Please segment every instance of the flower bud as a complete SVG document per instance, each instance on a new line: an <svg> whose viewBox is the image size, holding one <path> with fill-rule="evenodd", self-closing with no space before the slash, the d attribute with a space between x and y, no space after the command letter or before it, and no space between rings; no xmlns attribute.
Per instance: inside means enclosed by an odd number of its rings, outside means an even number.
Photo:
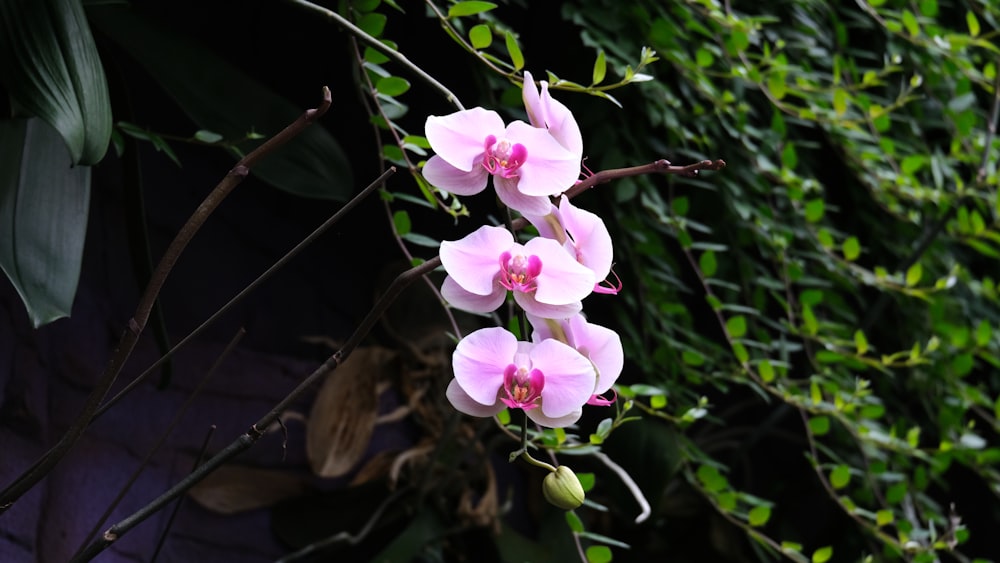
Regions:
<svg viewBox="0 0 1000 563"><path fill-rule="evenodd" d="M585 493L579 480L573 471L568 466L560 465L555 471L548 474L543 481L543 494L547 501L557 507L566 510L572 510L582 505L585 497Z"/></svg>

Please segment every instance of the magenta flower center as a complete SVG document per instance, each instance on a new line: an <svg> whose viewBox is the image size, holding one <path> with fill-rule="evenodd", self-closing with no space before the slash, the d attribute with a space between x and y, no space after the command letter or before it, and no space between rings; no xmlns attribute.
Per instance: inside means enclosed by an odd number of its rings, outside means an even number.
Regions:
<svg viewBox="0 0 1000 563"><path fill-rule="evenodd" d="M497 174L506 179L518 175L517 171L525 162L527 158L527 149L520 143L512 143L506 139L498 139L493 135L489 135L485 141L485 153L483 159L483 166L492 174Z"/></svg>
<svg viewBox="0 0 1000 563"><path fill-rule="evenodd" d="M536 279L542 271L542 260L536 256L512 255L509 251L501 254L499 261L501 272L500 282L502 286L511 291L532 292L537 288Z"/></svg>
<svg viewBox="0 0 1000 563"><path fill-rule="evenodd" d="M540 370L534 368L530 372L525 368L510 363L504 371L504 389L507 396L500 399L509 407L527 410L537 407L544 384L544 376Z"/></svg>

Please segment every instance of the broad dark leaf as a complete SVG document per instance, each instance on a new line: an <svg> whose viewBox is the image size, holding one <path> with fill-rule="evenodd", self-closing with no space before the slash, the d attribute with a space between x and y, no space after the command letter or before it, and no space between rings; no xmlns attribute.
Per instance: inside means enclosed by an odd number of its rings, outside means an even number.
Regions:
<svg viewBox="0 0 1000 563"><path fill-rule="evenodd" d="M0 188L0 265L20 295L35 327L69 315L77 286L87 224L91 176L89 167L73 166L68 149L57 131L39 118L0 121Z"/></svg>
<svg viewBox="0 0 1000 563"><path fill-rule="evenodd" d="M13 0L0 2L0 81L8 91L17 112L25 117L38 116L59 131L68 146L73 163L94 164L103 158L110 139L112 120L106 78L82 6L78 0Z"/></svg>
<svg viewBox="0 0 1000 563"><path fill-rule="evenodd" d="M227 139L239 139L251 131L268 136L275 134L298 117L306 108L297 107L196 42L157 25L135 10L118 6L95 6L87 9L95 27L118 44L144 67L201 129L217 132ZM278 188L301 196L345 201L352 192L353 184L351 166L336 140L320 126L307 128L297 137L254 167L253 174ZM242 144L241 149L247 152L264 141L257 140ZM320 85L317 85L316 102L320 100Z"/></svg>

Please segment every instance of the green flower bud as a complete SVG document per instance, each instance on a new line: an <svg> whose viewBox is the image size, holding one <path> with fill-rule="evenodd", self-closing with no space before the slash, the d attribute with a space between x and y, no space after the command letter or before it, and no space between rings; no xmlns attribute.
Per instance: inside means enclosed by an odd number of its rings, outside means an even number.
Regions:
<svg viewBox="0 0 1000 563"><path fill-rule="evenodd" d="M585 493L579 480L573 471L567 466L561 465L555 471L548 474L543 481L543 494L547 501L557 507L566 510L572 510L582 505L585 497Z"/></svg>

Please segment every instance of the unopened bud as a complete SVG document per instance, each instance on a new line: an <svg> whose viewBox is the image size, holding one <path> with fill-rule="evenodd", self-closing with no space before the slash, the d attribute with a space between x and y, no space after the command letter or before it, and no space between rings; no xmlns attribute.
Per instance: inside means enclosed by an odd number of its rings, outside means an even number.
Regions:
<svg viewBox="0 0 1000 563"><path fill-rule="evenodd" d="M583 504L585 493L579 480L573 471L568 466L560 465L555 471L548 474L543 481L543 494L547 501L561 509L570 510L577 508Z"/></svg>

